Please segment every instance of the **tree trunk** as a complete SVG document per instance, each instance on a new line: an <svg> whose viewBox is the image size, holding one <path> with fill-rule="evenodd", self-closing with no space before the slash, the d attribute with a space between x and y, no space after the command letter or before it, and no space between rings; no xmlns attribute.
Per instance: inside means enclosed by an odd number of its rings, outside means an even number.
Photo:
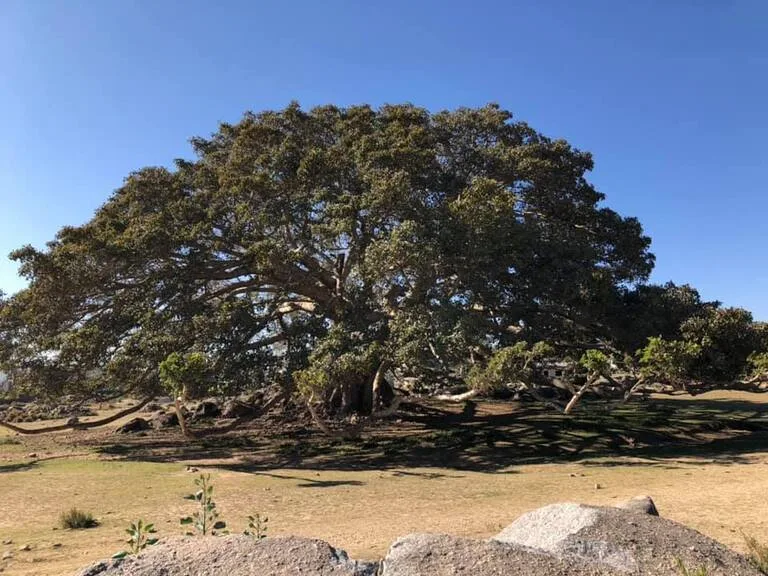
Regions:
<svg viewBox="0 0 768 576"><path fill-rule="evenodd" d="M320 430L326 435L333 438L350 439L354 439L359 438L366 424L366 419L361 419L356 424L347 427L341 430L332 430L318 413L314 405L315 399L314 392L307 401L307 406L313 420ZM379 419L389 417L396 413L400 405L401 397L396 396L387 408L377 411L372 412L367 422L372 422Z"/></svg>
<svg viewBox="0 0 768 576"><path fill-rule="evenodd" d="M371 414L381 410L384 387L389 385L385 375L389 367L389 361L382 361L378 368L374 377L371 388Z"/></svg>
<svg viewBox="0 0 768 576"><path fill-rule="evenodd" d="M620 405L626 404L635 393L645 382L641 377L627 392L626 392L622 400Z"/></svg>
<svg viewBox="0 0 768 576"><path fill-rule="evenodd" d="M341 396L342 398L340 410L340 416L346 416L351 412L353 408L353 387L349 384L343 384L341 393L342 392Z"/></svg>
<svg viewBox="0 0 768 576"><path fill-rule="evenodd" d="M460 403L471 399L475 397L479 394L479 390L473 389L466 392L460 394L452 395L440 395L436 396L437 400Z"/></svg>
<svg viewBox="0 0 768 576"><path fill-rule="evenodd" d="M375 402L376 402L374 389L375 385L375 376L362 383L361 390L361 400L358 412L364 414L369 414L374 410Z"/></svg>
<svg viewBox="0 0 768 576"><path fill-rule="evenodd" d="M589 379L573 396L564 409L563 413L567 415L571 413L583 396L594 383L595 379Z"/></svg>
<svg viewBox="0 0 768 576"><path fill-rule="evenodd" d="M174 404L177 415L182 433L185 437L189 438L193 437L193 436L187 427L185 418L183 412L182 397L176 397Z"/></svg>
<svg viewBox="0 0 768 576"><path fill-rule="evenodd" d="M326 435L333 438L348 439L353 439L359 437L362 427L361 422L354 426L338 431L331 429L322 417L318 414L314 405L315 399L314 393L312 393L307 401L307 406L313 420L320 430Z"/></svg>

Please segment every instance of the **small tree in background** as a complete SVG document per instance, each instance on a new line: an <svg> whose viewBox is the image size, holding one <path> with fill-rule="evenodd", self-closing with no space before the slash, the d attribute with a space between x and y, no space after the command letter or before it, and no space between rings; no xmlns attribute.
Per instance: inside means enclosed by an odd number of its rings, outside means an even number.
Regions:
<svg viewBox="0 0 768 576"><path fill-rule="evenodd" d="M175 352L167 357L159 366L160 379L166 390L172 395L180 426L183 434L188 437L192 435L187 426L183 411L183 403L189 399L190 391L199 389L207 377L207 363L206 358L201 352L192 352L183 355Z"/></svg>

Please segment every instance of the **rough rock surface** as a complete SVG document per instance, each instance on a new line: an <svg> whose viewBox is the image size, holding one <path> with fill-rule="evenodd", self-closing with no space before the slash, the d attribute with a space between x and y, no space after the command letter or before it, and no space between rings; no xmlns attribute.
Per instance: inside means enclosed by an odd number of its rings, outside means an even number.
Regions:
<svg viewBox="0 0 768 576"><path fill-rule="evenodd" d="M233 418L238 418L251 415L252 414L256 414L257 410L255 406L246 403L237 399L229 399L223 404L221 412L221 417L230 419Z"/></svg>
<svg viewBox="0 0 768 576"><path fill-rule="evenodd" d="M119 434L126 434L139 432L148 430L152 428L151 424L146 420L142 418L138 417L130 420L124 424L119 427L115 429L114 433Z"/></svg>
<svg viewBox="0 0 768 576"><path fill-rule="evenodd" d="M78 576L285 576L299 574L325 576L681 576L680 561L690 574L705 573L709 576L760 576L760 572L744 557L695 531L671 521L635 509L605 508L573 504L555 504L523 515L491 540L481 540L434 534L412 534L396 540L381 563L352 561L345 553L320 540L292 537L281 537L258 540L244 536L177 538L166 540L135 557L98 563L81 572Z"/></svg>
<svg viewBox="0 0 768 576"><path fill-rule="evenodd" d="M746 559L713 540L691 529L666 519L615 508L603 508L567 503L548 506L525 514L494 537L496 541L530 547L551 553L560 558L577 557L596 565L609 567L627 574L638 574L660 576L679 576L678 560L682 561L688 570L693 571L706 567L708 576L756 576L760 574Z"/></svg>
<svg viewBox="0 0 768 576"><path fill-rule="evenodd" d="M653 500L650 496L638 496L615 506L618 508L651 515L655 516L659 516L658 510Z"/></svg>
<svg viewBox="0 0 768 576"><path fill-rule="evenodd" d="M221 408L218 402L212 399L204 400L198 403L191 416L194 419L208 419L217 417L221 415Z"/></svg>
<svg viewBox="0 0 768 576"><path fill-rule="evenodd" d="M562 560L542 552L493 541L477 540L446 535L430 534L413 534L398 539L391 547L383 563L382 576L451 576L456 575L479 576L621 576L622 573L605 566L596 566L574 559Z"/></svg>
<svg viewBox="0 0 768 576"><path fill-rule="evenodd" d="M162 410L154 413L151 418L151 422L152 428L158 430L167 428L176 427L179 425L178 417L175 412L167 412Z"/></svg>
<svg viewBox="0 0 768 576"><path fill-rule="evenodd" d="M378 564L350 560L344 551L335 549L328 544L319 540L291 537L278 537L258 540L245 536L227 536L190 539L192 538L169 540L149 548L137 557L129 557L121 561L107 561L98 563L80 572L79 576L290 576L301 574L323 576L375 576Z"/></svg>

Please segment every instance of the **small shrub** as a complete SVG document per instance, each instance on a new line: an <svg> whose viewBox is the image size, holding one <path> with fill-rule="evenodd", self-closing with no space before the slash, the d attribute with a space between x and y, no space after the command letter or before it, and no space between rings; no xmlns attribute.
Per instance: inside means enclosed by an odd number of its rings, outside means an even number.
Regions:
<svg viewBox="0 0 768 576"><path fill-rule="evenodd" d="M688 569L682 560L678 558L677 561L677 566L681 576L709 576L709 570L705 566L701 566L695 569Z"/></svg>
<svg viewBox="0 0 768 576"><path fill-rule="evenodd" d="M248 522L248 527L244 532L244 534L252 537L258 540L263 539L267 537L268 523L268 517L263 517L258 513L254 516L248 516L249 524Z"/></svg>
<svg viewBox="0 0 768 576"><path fill-rule="evenodd" d="M96 527L98 523L91 513L82 511L76 508L73 508L61 514L60 519L60 526L66 529L87 529Z"/></svg>
<svg viewBox="0 0 768 576"><path fill-rule="evenodd" d="M218 520L219 514L216 508L216 504L213 499L213 486L210 480L210 475L202 475L194 481L198 489L194 494L186 496L185 499L193 500L197 502L199 506L198 510L194 514L180 519L180 524L185 527L190 526L197 532L185 531L185 535L195 535L195 533L205 536L210 534L213 535L221 534L226 528L226 524L223 520Z"/></svg>
<svg viewBox="0 0 768 576"><path fill-rule="evenodd" d="M762 543L754 537L741 532L744 539L748 550L747 556L752 563L758 570L764 574L768 574L768 544Z"/></svg>
<svg viewBox="0 0 768 576"><path fill-rule="evenodd" d="M129 528L125 530L129 534L129 538L126 542L129 546L128 550L122 551L112 556L116 559L123 558L129 555L136 555L147 547L157 543L158 539L152 536L156 531L152 523L145 523L140 519L135 523L131 523Z"/></svg>

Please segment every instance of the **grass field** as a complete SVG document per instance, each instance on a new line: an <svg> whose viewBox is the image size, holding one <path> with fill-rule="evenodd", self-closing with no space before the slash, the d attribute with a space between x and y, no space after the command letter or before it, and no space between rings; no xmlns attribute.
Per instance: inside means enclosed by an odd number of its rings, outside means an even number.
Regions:
<svg viewBox="0 0 768 576"><path fill-rule="evenodd" d="M108 431L85 431L35 437L0 435L0 476L4 500L0 510L0 541L11 539L14 543L0 547L14 556L2 562L6 574L65 575L94 560L121 550L124 527L140 517L155 522L162 536L181 534L178 519L189 512L191 503L182 497L191 491L196 473L187 471L187 464L212 473L221 514L235 532L244 529L247 515L258 511L269 516L270 535L293 534L323 538L360 558L380 557L395 537L414 531L443 532L482 537L492 535L523 512L548 503L567 500L609 505L639 494L651 494L665 517L680 521L736 548L742 548L741 530L768 542L768 398L735 393L655 401L631 406L612 416L582 416L564 423L561 416L508 404L481 403L473 416L462 416L460 409L430 405L407 409L400 422L372 431L359 442L331 442L318 435L266 425L188 444L175 432L119 437ZM92 512L101 523L97 528L80 531L56 529L59 513L73 506ZM18 551L26 543L32 550Z"/></svg>

